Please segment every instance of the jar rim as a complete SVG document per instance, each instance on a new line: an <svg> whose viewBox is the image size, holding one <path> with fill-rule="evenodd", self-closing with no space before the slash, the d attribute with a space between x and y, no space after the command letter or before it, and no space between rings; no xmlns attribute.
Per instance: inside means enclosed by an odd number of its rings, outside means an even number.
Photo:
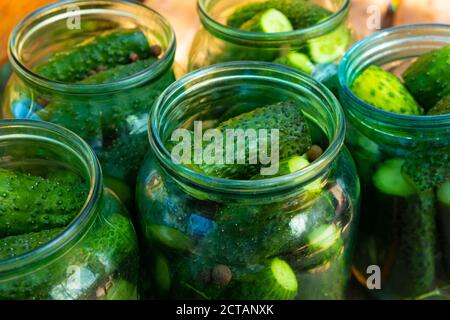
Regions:
<svg viewBox="0 0 450 320"><path fill-rule="evenodd" d="M102 194L102 175L100 165L94 152L84 140L72 132L58 125L51 123L40 121L21 119L8 119L6 120L0 120L0 129L13 127L14 133L4 135L0 135L0 140L8 139L25 138L32 139L38 137L43 137L38 132L45 132L47 136L46 142L56 144L61 144L61 138L77 147L77 151L72 147L72 151L79 154L84 157L83 161L86 166L86 170L89 175L89 191L83 206L69 224L65 227L63 231L50 241L35 249L12 258L0 261L0 275L12 272L16 272L22 268L38 263L44 259L62 254L63 249L75 242L89 229L96 217L96 209ZM20 133L24 130L36 130L36 133Z"/></svg>
<svg viewBox="0 0 450 320"><path fill-rule="evenodd" d="M210 15L206 6L206 0L198 0L197 5L200 19L204 27L230 42L239 43L244 43L250 41L263 44L264 43L275 45L293 41L304 41L308 39L315 38L330 32L335 29L346 20L350 7L351 0L343 0L344 2L340 8L329 17L323 21L310 27L285 32L271 33L265 33L245 31L225 25L217 21Z"/></svg>
<svg viewBox="0 0 450 320"><path fill-rule="evenodd" d="M199 69L181 78L170 85L156 100L149 119L148 132L151 147L157 158L165 167L182 178L203 188L228 193L240 193L255 194L295 187L312 181L325 171L337 156L342 148L344 141L346 126L342 109L336 97L321 83L301 72L278 64L254 61L234 61L213 65ZM160 115L169 107L168 102L174 100L181 90L186 89L182 93L198 91L202 90L202 79L214 77L214 80L227 78L223 74L231 71L242 72L241 76L252 71L266 71L290 76L296 79L297 83L291 83L297 87L301 87L300 83L307 84L318 92L324 107L331 113L335 127L328 146L322 156L303 169L290 174L272 178L257 180L239 180L211 177L190 169L185 166L173 162L170 154L160 136ZM252 79L278 79L274 76L252 75ZM229 80L237 76L228 76ZM200 83L192 85L200 79ZM204 84L209 82L204 80Z"/></svg>
<svg viewBox="0 0 450 320"><path fill-rule="evenodd" d="M422 30L431 29L438 29L442 28L448 32L448 35L444 37L434 37L440 39L446 39L450 43L450 25L446 24L408 24L389 28L375 33L355 43L346 53L342 59L338 71L338 77L340 90L340 94L356 103L359 109L358 111L371 118L375 119L380 122L397 127L410 128L435 128L440 126L447 127L450 123L450 114L434 115L408 115L389 112L375 107L363 101L356 96L349 87L349 78L347 72L352 62L352 57L357 56L361 57L362 62L364 60L362 55L364 50L370 45L382 40L385 46L391 41L396 41L396 39L392 40L386 37L406 32L402 39L405 41L409 40L412 41L418 40L419 37L414 35L411 31L415 29ZM434 36L430 35L423 39L429 41ZM389 50L385 50L385 54L389 55Z"/></svg>
<svg viewBox="0 0 450 320"><path fill-rule="evenodd" d="M9 39L8 54L10 62L14 69L19 71L22 76L30 82L42 87L57 91L75 93L99 93L112 92L125 89L136 86L153 79L156 78L171 67L174 61L176 46L176 39L174 31L167 19L155 10L144 4L135 1L113 0L99 0L95 2L106 4L120 4L145 10L155 16L163 27L168 33L170 38L168 47L163 56L150 66L131 76L121 79L106 83L94 84L85 84L67 83L48 79L32 71L23 64L16 49L18 35L26 28L28 23L37 17L43 18L42 25L45 21L45 13L60 8L60 9L72 6L80 7L83 4L93 5L93 2L89 0L65 0L44 6L34 11L23 18L15 27L11 33ZM71 14L64 9L64 13L58 15L62 18L66 18ZM141 18L139 15L132 17L136 20ZM111 10L112 14L118 14L116 10ZM98 9L104 11L109 9Z"/></svg>

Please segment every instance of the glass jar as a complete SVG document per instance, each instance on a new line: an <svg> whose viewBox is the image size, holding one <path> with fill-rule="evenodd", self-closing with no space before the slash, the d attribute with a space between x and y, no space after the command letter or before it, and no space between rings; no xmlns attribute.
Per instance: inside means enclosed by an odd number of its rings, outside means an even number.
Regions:
<svg viewBox="0 0 450 320"><path fill-rule="evenodd" d="M359 195L359 182L352 159L343 144L345 124L339 103L325 87L307 76L280 65L257 62L232 62L208 67L192 73L171 85L158 99L152 112L149 128L151 149L139 173L137 189L137 201L141 231L145 240L144 259L150 276L147 285L156 297L218 299L228 298L241 299L343 299L349 278ZM165 145L176 127L191 128L193 121L202 121L205 128L219 119L224 120L262 106L288 99L301 103L311 131L328 146L323 155L309 166L297 172L275 178L259 180L240 180L224 179L203 175L173 161ZM277 292L270 293L270 263L292 266L290 285L295 288L298 281L298 293L287 295ZM327 245L321 246L308 241L311 235L321 230L329 230ZM250 285L257 290L244 293L236 289ZM258 279L261 274L269 276Z"/></svg>
<svg viewBox="0 0 450 320"><path fill-rule="evenodd" d="M306 28L280 33L267 33L249 32L227 26L227 18L238 8L244 4L249 4L262 1L248 0L198 0L198 10L203 28L196 34L189 55L188 69L193 70L221 62L245 60L251 60L272 62L292 51L306 53L311 60L301 71L308 73L313 72L315 78L320 81L333 82L335 80L329 80L331 76L337 73L337 67L332 63L337 61L343 56L351 41L352 34L347 26L347 20L350 4L350 0L325 0L313 1L318 5L331 11L331 16L318 24ZM330 83L331 88L338 85ZM314 47L314 53L312 53L312 47ZM310 62L316 66L310 66Z"/></svg>
<svg viewBox="0 0 450 320"><path fill-rule="evenodd" d="M9 299L138 299L137 287L139 262L136 235L127 212L115 194L104 188L102 176L98 161L92 149L78 137L61 127L48 123L30 120L0 120L0 168L25 174L29 177L72 177L87 184L89 191L82 209L62 231L48 242L30 251L19 253L17 247L12 246L6 247L15 237L0 237L0 251L9 250L17 253L0 260L0 300ZM26 196L31 205L42 205L55 195L42 194L42 203L34 202L35 197ZM34 225L43 212L39 212L36 218L30 213L30 224ZM8 214L8 208L0 206L0 215ZM1 196L5 198L13 195L3 192ZM15 245L20 246L20 241L13 240ZM39 239L36 233L30 240Z"/></svg>
<svg viewBox="0 0 450 320"><path fill-rule="evenodd" d="M363 40L350 49L343 59L339 68L340 99L348 118L347 144L357 164L362 186L362 214L354 272L357 279L366 287L367 269L370 265L379 266L381 290L372 291L378 298L417 298L432 292L435 297L436 290L449 283L450 269L448 233L449 208L438 195L448 183L449 171L448 160L436 173L432 167L439 161L450 157L450 115L426 116L414 116L391 113L373 107L358 99L349 88L358 74L369 65L378 65L400 76L415 59L425 53L450 44L450 27L446 25L431 25L409 25L385 30ZM416 188L405 177L405 162L423 179L438 180L423 188ZM442 297L450 298L443 290ZM381 183L387 188L380 188Z"/></svg>
<svg viewBox="0 0 450 320"><path fill-rule="evenodd" d="M115 190L126 203L132 198L137 171L148 149L146 134L146 126L149 110L157 96L174 80L173 63L175 48L175 38L171 27L167 21L155 11L141 4L132 2L104 0L100 1L65 1L50 5L32 13L21 21L12 32L9 45L9 59L13 69L13 74L7 86L3 103L2 118L26 118L56 123L73 131L86 140L95 151L102 165L106 184ZM62 82L45 78L36 73L36 68L49 61L53 55L90 42L95 37L100 37L118 30L142 32L142 41L148 41L149 48L136 50L142 50L141 56L151 54L159 55L156 62L132 73L126 69L104 79L95 78L96 71L102 73L112 58L121 55L110 42L106 43L110 48L105 57L93 55L83 59L83 55L74 58L60 60L56 66L59 78L72 70L90 63L90 58L99 59L95 69L87 71L85 79L80 81ZM139 55L130 54L129 61L140 59ZM64 63L72 63L68 68L64 67ZM120 72L124 73L123 77L117 77ZM71 62L76 61L80 60L78 64Z"/></svg>

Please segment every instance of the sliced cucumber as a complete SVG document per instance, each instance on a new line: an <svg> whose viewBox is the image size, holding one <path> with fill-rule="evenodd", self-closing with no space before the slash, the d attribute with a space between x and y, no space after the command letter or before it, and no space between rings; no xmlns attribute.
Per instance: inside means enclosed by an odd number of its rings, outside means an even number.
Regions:
<svg viewBox="0 0 450 320"><path fill-rule="evenodd" d="M313 251L319 251L326 250L333 246L340 237L340 231L333 223L328 225L323 225L314 230L309 234L308 239L308 243L310 247Z"/></svg>
<svg viewBox="0 0 450 320"><path fill-rule="evenodd" d="M286 175L300 170L303 168L307 167L311 163L304 157L306 156L301 156L295 155L279 163L279 169L277 174L273 175L264 175L258 174L252 177L251 180L257 180L271 178Z"/></svg>
<svg viewBox="0 0 450 320"><path fill-rule="evenodd" d="M437 193L437 197L439 201L440 202L450 207L450 181L447 181L438 188Z"/></svg>
<svg viewBox="0 0 450 320"><path fill-rule="evenodd" d="M383 162L373 176L373 183L378 190L383 193L395 196L406 197L413 195L416 191L414 187L403 177L402 172L402 167L404 163L404 160L395 158Z"/></svg>
<svg viewBox="0 0 450 320"><path fill-rule="evenodd" d="M423 110L418 104L396 76L384 70L380 67L375 65L371 65L358 75L352 84L351 87L352 92L361 100L379 109L386 111L400 114L417 115L423 114Z"/></svg>
<svg viewBox="0 0 450 320"><path fill-rule="evenodd" d="M233 298L246 300L250 299L255 300L289 300L293 299L297 296L298 288L298 283L296 275L290 265L285 261L279 258L275 258L270 261L269 265L254 275L251 279L252 281L247 280L238 283L232 290L230 294Z"/></svg>
<svg viewBox="0 0 450 320"><path fill-rule="evenodd" d="M273 62L278 63L296 69L308 74L312 74L314 70L314 65L306 54L301 53L293 51L288 53L288 54L277 59Z"/></svg>
<svg viewBox="0 0 450 320"><path fill-rule="evenodd" d="M325 35L312 39L308 41L309 54L313 61L317 63L328 63L333 62L337 60L344 55L349 45L350 45L351 35L349 30L345 24L342 24L341 26Z"/></svg>
<svg viewBox="0 0 450 320"><path fill-rule="evenodd" d="M241 30L254 32L273 33L285 32L292 31L293 29L292 25L287 17L281 12L275 9L269 9L260 13L259 13L251 19L244 23L240 28Z"/></svg>
<svg viewBox="0 0 450 320"><path fill-rule="evenodd" d="M188 251L193 247L193 242L191 238L187 235L176 229L167 226L152 224L154 225L148 225L146 229L148 235L157 240L161 243L170 248L179 250Z"/></svg>

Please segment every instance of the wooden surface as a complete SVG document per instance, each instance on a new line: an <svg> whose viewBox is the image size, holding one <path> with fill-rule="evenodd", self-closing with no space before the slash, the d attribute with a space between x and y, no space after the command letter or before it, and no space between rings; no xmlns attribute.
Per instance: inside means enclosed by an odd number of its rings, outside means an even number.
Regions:
<svg viewBox="0 0 450 320"><path fill-rule="evenodd" d="M367 8L378 8L382 18L389 12L391 3L398 2L397 10L392 15L390 22L395 25L400 24L419 22L429 22L450 23L450 0L353 0L350 16L350 20L354 27L360 37L366 36L376 30L367 27L367 22L370 17L370 13ZM187 60L187 57L192 39L199 25L199 21L196 10L196 0L146 0L147 4L158 11L168 19L174 27L177 37L177 60L180 65L184 66ZM54 0L0 0L0 64L4 63L6 56L7 41L11 29L25 15L35 9L47 3L54 2Z"/></svg>

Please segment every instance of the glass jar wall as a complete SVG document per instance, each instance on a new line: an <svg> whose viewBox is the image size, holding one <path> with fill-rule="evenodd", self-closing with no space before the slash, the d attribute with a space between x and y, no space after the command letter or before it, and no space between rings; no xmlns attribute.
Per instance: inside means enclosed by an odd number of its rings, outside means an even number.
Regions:
<svg viewBox="0 0 450 320"><path fill-rule="evenodd" d="M0 125L0 217L0 299L138 299L137 287L139 262L136 235L127 212L115 194L104 188L100 167L92 149L78 137L61 127L52 124L29 120L1 120Z"/></svg>
<svg viewBox="0 0 450 320"><path fill-rule="evenodd" d="M2 118L25 118L57 123L75 132L88 142L95 151L102 165L106 184L114 189L126 203L132 198L137 170L148 148L146 129L149 109L158 95L175 79L172 67L175 51L175 41L173 32L167 21L153 10L141 4L124 1L64 1L43 8L29 15L16 26L10 38L9 58L14 71L4 94Z"/></svg>
<svg viewBox="0 0 450 320"><path fill-rule="evenodd" d="M140 171L137 188L137 201L141 231L145 242L144 257L148 274L146 285L150 293L159 298L223 299L343 299L348 281L358 213L359 182L353 162L343 143L345 124L339 103L325 87L308 77L291 69L277 65L254 62L233 62L205 68L186 76L173 84L159 97L152 112L149 128L151 149ZM316 141L320 141L327 147L323 155L309 166L297 172L275 178L256 180L238 180L219 178L199 173L173 161L167 146L172 133L178 128L192 128L193 123L201 120L205 128L265 105L291 99L301 106ZM322 240L312 241L316 236Z"/></svg>
<svg viewBox="0 0 450 320"><path fill-rule="evenodd" d="M357 250L355 256L355 275L365 288L368 266L375 265L381 268L381 289L372 291L378 298L449 298L448 288L450 272L448 256L449 208L448 191L450 175L450 114L419 116L397 114L378 109L357 98L350 89L355 78L369 65L378 65L399 76L419 57L430 51L450 45L450 27L446 25L409 25L386 30L365 39L351 48L343 59L339 69L340 99L348 117L349 126L347 136L347 144L357 164L362 186L362 213ZM449 57L442 67L441 73L449 72Z"/></svg>
<svg viewBox="0 0 450 320"><path fill-rule="evenodd" d="M188 69L192 70L218 63L230 61L249 60L275 62L287 65L309 74L313 73L315 79L333 82L330 78L337 72L337 68L333 63L338 61L343 55L351 42L352 34L347 24L347 19L350 1L346 0L323 0L311 2L300 0L241 1L233 0L198 0L198 10L203 28L199 31L194 39L189 56ZM249 31L239 25L253 18L268 8L276 8L288 17L292 25L293 30L282 32L257 32L252 29ZM268 17L268 23L277 24ZM330 83L333 87L338 85Z"/></svg>

